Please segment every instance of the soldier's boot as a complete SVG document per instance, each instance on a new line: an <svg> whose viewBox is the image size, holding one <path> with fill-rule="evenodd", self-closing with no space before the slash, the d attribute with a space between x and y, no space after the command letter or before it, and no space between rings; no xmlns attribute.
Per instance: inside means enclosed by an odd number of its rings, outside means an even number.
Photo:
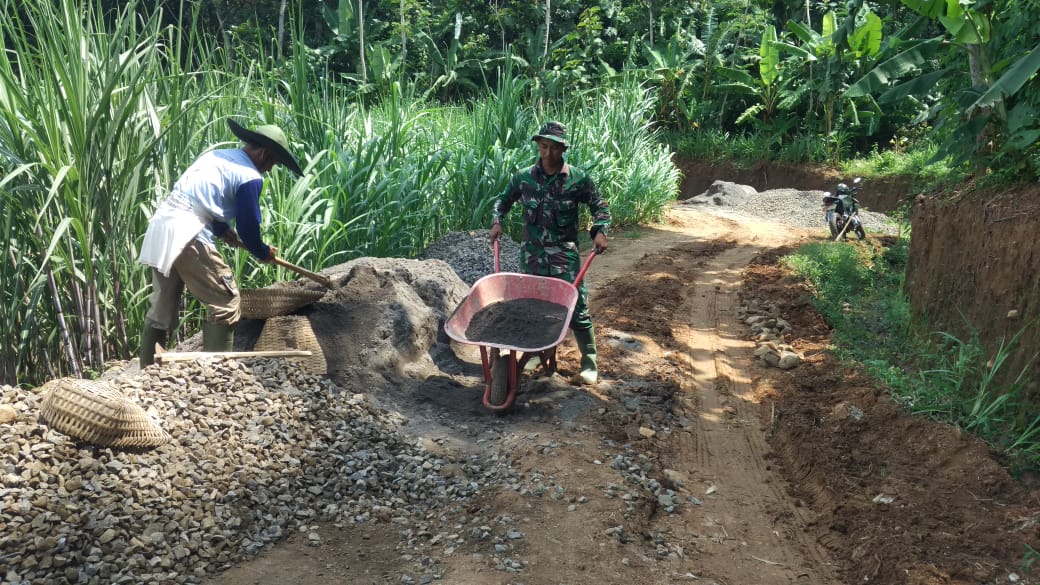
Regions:
<svg viewBox="0 0 1040 585"><path fill-rule="evenodd" d="M203 350L207 352L224 352L233 350L233 325L204 322L202 326L203 340Z"/></svg>
<svg viewBox="0 0 1040 585"><path fill-rule="evenodd" d="M580 379L585 384L595 384L598 380L597 357L597 350L594 332L592 328L585 330L574 330L574 336L581 354L580 367Z"/></svg>
<svg viewBox="0 0 1040 585"><path fill-rule="evenodd" d="M139 364L142 369L154 363L155 346L157 344L164 348L166 347L168 336L167 331L150 326L146 324L143 328L141 335L141 340L139 356Z"/></svg>

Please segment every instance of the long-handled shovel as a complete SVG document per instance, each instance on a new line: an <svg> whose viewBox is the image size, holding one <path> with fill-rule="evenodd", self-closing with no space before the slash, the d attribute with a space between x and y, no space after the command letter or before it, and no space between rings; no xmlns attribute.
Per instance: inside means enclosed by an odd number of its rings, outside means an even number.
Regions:
<svg viewBox="0 0 1040 585"><path fill-rule="evenodd" d="M282 259L282 258L275 256L272 263L283 267L312 280L328 288L333 288L333 283L331 279L318 273L313 272ZM244 249L245 247L238 239L231 241L223 240L231 246Z"/></svg>
<svg viewBox="0 0 1040 585"><path fill-rule="evenodd" d="M325 276L308 270L284 260L276 256L273 260L273 263L288 269L312 280L328 288L333 288L333 283L331 279Z"/></svg>

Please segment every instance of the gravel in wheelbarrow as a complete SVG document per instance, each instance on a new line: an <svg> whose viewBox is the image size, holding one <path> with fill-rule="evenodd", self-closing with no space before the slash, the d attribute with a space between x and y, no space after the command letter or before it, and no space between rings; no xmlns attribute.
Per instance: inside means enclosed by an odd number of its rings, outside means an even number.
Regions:
<svg viewBox="0 0 1040 585"><path fill-rule="evenodd" d="M485 344L492 343L523 348L540 347L552 345L559 341L561 329L570 309L566 306L535 298L519 298L490 304L473 315L466 330L466 338L472 342Z"/></svg>

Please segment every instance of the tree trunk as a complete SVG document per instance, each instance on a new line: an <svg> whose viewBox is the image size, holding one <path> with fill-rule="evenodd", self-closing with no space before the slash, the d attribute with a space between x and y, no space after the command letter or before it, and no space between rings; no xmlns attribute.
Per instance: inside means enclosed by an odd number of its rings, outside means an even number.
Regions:
<svg viewBox="0 0 1040 585"><path fill-rule="evenodd" d="M406 22L406 9L405 0L400 0L400 17L401 39L401 63L403 64L407 55L407 45Z"/></svg>
<svg viewBox="0 0 1040 585"><path fill-rule="evenodd" d="M277 53L278 59L280 62L284 54L283 46L284 48L285 24L285 15L287 8L288 0L281 0L279 11L278 27L277 32Z"/></svg>
<svg viewBox="0 0 1040 585"><path fill-rule="evenodd" d="M367 82L367 68L365 54L364 27L363 8L363 0L358 0L358 14L359 36L359 45L360 63L362 78L363 82Z"/></svg>
<svg viewBox="0 0 1040 585"><path fill-rule="evenodd" d="M551 0L546 0L545 30L545 38L542 62L542 69L544 72L546 66L550 35L551 17Z"/></svg>
<svg viewBox="0 0 1040 585"><path fill-rule="evenodd" d="M651 0L647 0L647 5L649 17L649 46L652 48L654 45L654 17L652 4Z"/></svg>

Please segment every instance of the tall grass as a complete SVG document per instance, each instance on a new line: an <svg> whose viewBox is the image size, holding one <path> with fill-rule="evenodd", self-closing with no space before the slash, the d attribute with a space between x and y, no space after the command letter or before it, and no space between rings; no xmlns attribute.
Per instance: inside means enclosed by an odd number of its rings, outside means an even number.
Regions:
<svg viewBox="0 0 1040 585"><path fill-rule="evenodd" d="M9 216L5 228L13 262L3 270L0 285L10 305L0 331L5 340L3 380L10 381L21 371L44 371L50 375L98 369L113 355L127 352L134 311L141 305L142 273L134 267L136 225L157 186L169 182L162 165L156 165L156 155L175 146L162 143L167 120L192 109L195 98L165 106L164 91L176 96L178 83L191 84L191 76L177 69L178 55L169 49L179 44L172 30L161 30L158 17L138 22L131 2L107 25L100 14L73 1L37 3L5 2L0 20L0 38L6 50L0 57L0 144L4 187L0 197Z"/></svg>
<svg viewBox="0 0 1040 585"><path fill-rule="evenodd" d="M569 125L574 145L567 160L588 169L613 207L617 226L657 219L677 191L678 173L649 123L653 97L632 81L559 104L537 104L528 81L506 74L483 95L456 106L423 102L407 84L390 84L378 101L361 102L310 63L302 50L289 61L231 62L221 48L174 27L162 28L160 14L137 20L134 0L106 20L93 2L79 0L33 3L0 0L0 39L8 50L0 55L0 199L6 212L0 223L8 257L0 267L0 290L9 309L0 316L0 382L33 383L59 375L83 375L103 369L107 360L132 356L147 303L149 272L134 262L148 218L182 170L206 149L237 145L224 123L231 116L248 125L281 124L307 172L300 180L279 167L268 176L263 194L264 235L285 259L317 269L361 256L411 256L448 231L488 227L492 201L516 170L532 163L536 152L530 137L542 120L556 117ZM226 252L243 287L255 287L296 276L252 261L243 252ZM187 329L199 319L199 306L188 301ZM516 213L507 229L519 232Z"/></svg>

